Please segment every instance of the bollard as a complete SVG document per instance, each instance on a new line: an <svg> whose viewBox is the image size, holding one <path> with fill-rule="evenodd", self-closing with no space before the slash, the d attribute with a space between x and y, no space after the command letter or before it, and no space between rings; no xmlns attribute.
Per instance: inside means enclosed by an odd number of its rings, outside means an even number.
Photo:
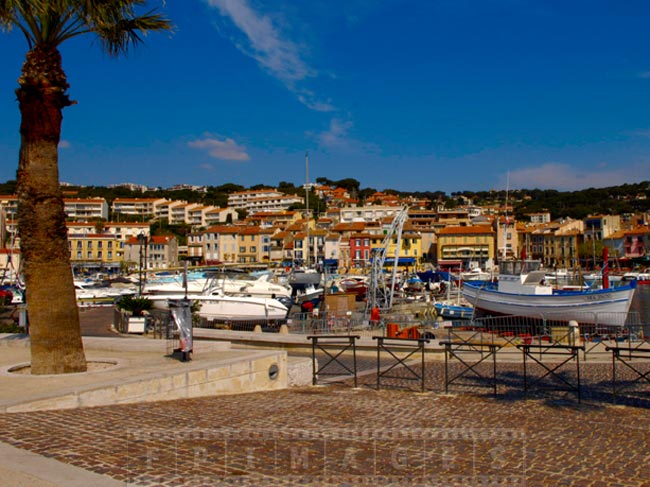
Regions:
<svg viewBox="0 0 650 487"><path fill-rule="evenodd" d="M574 346L579 345L580 337L579 325L576 320L569 321L569 345Z"/></svg>
<svg viewBox="0 0 650 487"><path fill-rule="evenodd" d="M262 333L262 329L261 325L258 324L254 326L254 328L253 332L256 333Z"/></svg>
<svg viewBox="0 0 650 487"><path fill-rule="evenodd" d="M287 325L286 324L282 324L280 327L279 332L281 334L289 334L289 330Z"/></svg>

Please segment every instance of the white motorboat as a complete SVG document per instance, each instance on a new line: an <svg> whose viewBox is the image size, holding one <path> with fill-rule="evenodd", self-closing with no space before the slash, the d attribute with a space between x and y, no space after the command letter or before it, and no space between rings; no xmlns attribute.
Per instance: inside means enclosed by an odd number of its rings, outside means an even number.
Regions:
<svg viewBox="0 0 650 487"><path fill-rule="evenodd" d="M287 317L289 310L288 306L276 299L267 297L241 296L226 295L219 289L214 289L211 293L187 295L188 299L194 304L198 304L198 315L210 320L223 321L274 320L281 320ZM184 294L176 295L150 295L146 297L152 301L154 309L169 309L169 301L176 301L186 298Z"/></svg>
<svg viewBox="0 0 650 487"><path fill-rule="evenodd" d="M187 295L193 295L210 294L212 289L219 289L226 295L237 296L242 295L260 297L278 298L291 297L292 289L288 284L282 284L274 281L274 275L270 272L264 273L254 278L248 274L218 272L187 280ZM155 295L179 295L185 293L185 284L182 278L171 281L147 284L143 289L143 294L150 296Z"/></svg>
<svg viewBox="0 0 650 487"><path fill-rule="evenodd" d="M480 267L476 267L466 272L461 272L460 275L461 280L466 281L487 281L492 279L492 274L489 272L483 271Z"/></svg>
<svg viewBox="0 0 650 487"><path fill-rule="evenodd" d="M580 323L591 323L621 325L625 323L636 287L635 281L627 285L604 289L574 290L557 289L545 282L545 273L541 268L541 263L537 261L503 261L500 265L500 271L497 283L465 283L462 290L463 295L477 310L489 315L510 315L567 321L574 320Z"/></svg>

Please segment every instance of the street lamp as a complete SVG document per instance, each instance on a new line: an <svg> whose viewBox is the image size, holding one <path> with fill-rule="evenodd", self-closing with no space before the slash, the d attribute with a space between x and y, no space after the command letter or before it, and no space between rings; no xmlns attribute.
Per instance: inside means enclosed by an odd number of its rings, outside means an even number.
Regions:
<svg viewBox="0 0 650 487"><path fill-rule="evenodd" d="M139 295L142 296L143 282L143 268L145 263L146 257L146 248L145 246L147 239L142 231L138 236L139 246L140 244L139 251Z"/></svg>

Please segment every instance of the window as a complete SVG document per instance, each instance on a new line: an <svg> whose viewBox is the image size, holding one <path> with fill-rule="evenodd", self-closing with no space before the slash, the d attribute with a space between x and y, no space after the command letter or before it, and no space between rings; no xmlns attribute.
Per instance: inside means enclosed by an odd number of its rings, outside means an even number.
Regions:
<svg viewBox="0 0 650 487"><path fill-rule="evenodd" d="M97 244L97 248L100 249L102 249L103 245L103 243L104 242L100 241Z"/></svg>
<svg viewBox="0 0 650 487"><path fill-rule="evenodd" d="M240 253L244 253L246 252L246 248L244 246L240 246L242 247L239 247L239 251Z"/></svg>
<svg viewBox="0 0 650 487"><path fill-rule="evenodd" d="M107 247L109 250L113 248L113 243L114 242L110 241L107 243Z"/></svg>
<svg viewBox="0 0 650 487"><path fill-rule="evenodd" d="M100 259L102 259L102 251L100 251L102 250L98 251L97 257Z"/></svg>
<svg viewBox="0 0 650 487"><path fill-rule="evenodd" d="M82 252L78 251L76 255L76 259L79 260L83 259L82 258Z"/></svg>
<svg viewBox="0 0 650 487"><path fill-rule="evenodd" d="M250 253L256 253L256 246L251 246L250 249Z"/></svg>
<svg viewBox="0 0 650 487"><path fill-rule="evenodd" d="M110 249L107 253L107 258L110 260L112 260L113 256L112 250L111 252Z"/></svg>

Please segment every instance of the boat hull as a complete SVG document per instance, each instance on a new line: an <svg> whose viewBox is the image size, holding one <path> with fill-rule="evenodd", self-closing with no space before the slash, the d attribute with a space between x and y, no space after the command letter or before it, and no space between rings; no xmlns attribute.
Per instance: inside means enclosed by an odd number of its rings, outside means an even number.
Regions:
<svg viewBox="0 0 650 487"><path fill-rule="evenodd" d="M558 292L548 295L520 294L506 293L488 286L482 286L465 283L462 292L464 297L479 311L492 315L508 315L567 321L575 320L580 323L593 323L624 326L632 300L635 289L635 285L592 291L572 291Z"/></svg>
<svg viewBox="0 0 650 487"><path fill-rule="evenodd" d="M215 296L191 295L186 298L198 305L198 315L209 320L222 321L278 320L287 319L289 308L276 299L268 298L225 296ZM176 296L148 296L153 302L155 309L168 309L170 300L177 300L185 298L184 294Z"/></svg>

